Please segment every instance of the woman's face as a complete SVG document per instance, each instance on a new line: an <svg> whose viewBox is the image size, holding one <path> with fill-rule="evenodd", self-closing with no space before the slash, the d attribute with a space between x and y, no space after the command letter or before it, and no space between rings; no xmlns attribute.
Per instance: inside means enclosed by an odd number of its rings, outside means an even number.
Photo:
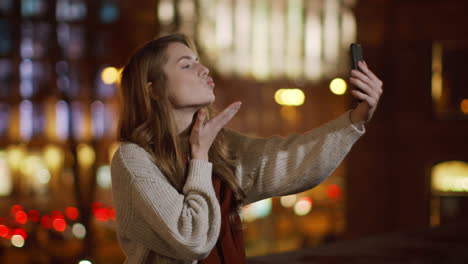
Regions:
<svg viewBox="0 0 468 264"><path fill-rule="evenodd" d="M214 102L215 98L213 91L215 85L211 77L208 74L210 70L200 63L192 50L182 43L175 42L168 45L166 53L168 60L163 68L167 78L167 84L169 91L169 99L175 109L186 108L199 108L204 107Z"/></svg>

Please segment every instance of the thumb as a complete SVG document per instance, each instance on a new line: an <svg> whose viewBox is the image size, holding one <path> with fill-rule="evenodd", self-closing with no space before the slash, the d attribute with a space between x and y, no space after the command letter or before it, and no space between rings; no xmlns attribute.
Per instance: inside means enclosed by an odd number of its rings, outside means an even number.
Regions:
<svg viewBox="0 0 468 264"><path fill-rule="evenodd" d="M206 117L206 111L204 109L200 109L198 112L196 123L196 125L201 126Z"/></svg>

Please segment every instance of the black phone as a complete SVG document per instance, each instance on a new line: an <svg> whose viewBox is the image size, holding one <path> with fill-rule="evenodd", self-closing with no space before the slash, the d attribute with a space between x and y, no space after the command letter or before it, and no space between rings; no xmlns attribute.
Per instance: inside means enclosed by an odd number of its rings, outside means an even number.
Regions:
<svg viewBox="0 0 468 264"><path fill-rule="evenodd" d="M353 43L350 45L350 49L352 64L352 68L356 70L359 70L358 63L358 61L363 61L363 54L361 45L357 43Z"/></svg>
<svg viewBox="0 0 468 264"><path fill-rule="evenodd" d="M350 52L352 64L352 69L357 70L359 70L358 63L359 61L363 61L363 56L362 47L360 44L356 43L352 43L350 46ZM359 98L358 101L359 103L363 101L361 99L360 100ZM356 87L358 90L362 92L361 89L360 89Z"/></svg>

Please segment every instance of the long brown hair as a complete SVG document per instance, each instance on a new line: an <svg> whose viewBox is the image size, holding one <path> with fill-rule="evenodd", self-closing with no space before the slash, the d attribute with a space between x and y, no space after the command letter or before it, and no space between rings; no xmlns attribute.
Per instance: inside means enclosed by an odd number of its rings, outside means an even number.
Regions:
<svg viewBox="0 0 468 264"><path fill-rule="evenodd" d="M130 58L122 72L120 88L121 92L122 107L118 139L122 142L131 142L140 146L150 153L157 166L175 188L181 193L187 174L187 167L181 157L190 151L190 146L185 143L178 134L174 119L171 113L166 82L167 78L163 68L168 59L166 52L168 45L175 42L184 44L196 53L195 47L187 36L180 34L171 34L148 42L138 49ZM213 164L213 174L217 176L233 190L235 201L231 207L231 221L238 212L245 198L245 194L235 177L235 158L225 144L224 128L218 134L211 147L208 154L210 160ZM216 112L214 106L210 105L205 107L207 122ZM152 85L151 95L145 87L150 81ZM193 126L197 113L195 113L189 132Z"/></svg>

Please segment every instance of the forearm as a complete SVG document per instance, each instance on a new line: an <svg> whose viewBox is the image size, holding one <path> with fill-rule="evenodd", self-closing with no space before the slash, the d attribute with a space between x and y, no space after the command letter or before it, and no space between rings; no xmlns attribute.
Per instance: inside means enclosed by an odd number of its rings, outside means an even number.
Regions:
<svg viewBox="0 0 468 264"><path fill-rule="evenodd" d="M337 118L303 134L292 134L286 137L275 136L268 138L258 138L243 136L238 133L230 133L233 147L239 148L240 166L238 170L241 174L247 191L247 203L270 197L300 192L313 187L318 184L331 174L341 162L357 139L364 134L365 130L359 130L351 123L348 112Z"/></svg>

